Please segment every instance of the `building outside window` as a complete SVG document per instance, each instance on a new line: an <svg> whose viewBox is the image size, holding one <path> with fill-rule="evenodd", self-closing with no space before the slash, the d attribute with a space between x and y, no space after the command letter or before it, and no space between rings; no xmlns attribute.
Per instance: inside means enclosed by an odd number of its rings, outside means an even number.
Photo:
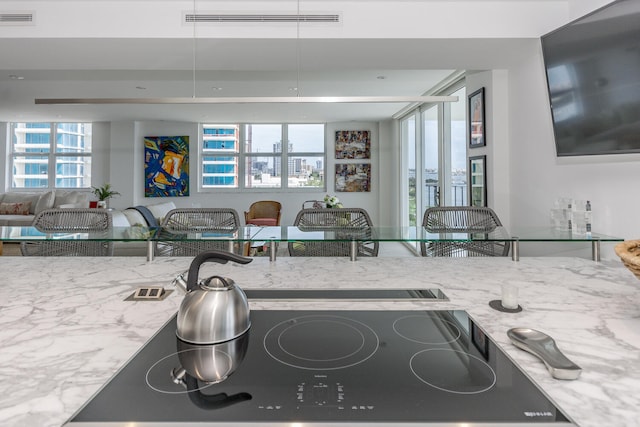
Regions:
<svg viewBox="0 0 640 427"><path fill-rule="evenodd" d="M202 188L208 188L229 187L234 188L238 188L239 142L239 125L215 125L205 124L202 128Z"/></svg>
<svg viewBox="0 0 640 427"><path fill-rule="evenodd" d="M11 146L10 150L11 174L11 188L21 189L89 188L91 184L91 164L92 128L90 123L11 123Z"/></svg>
<svg viewBox="0 0 640 427"><path fill-rule="evenodd" d="M202 124L201 165L201 188L206 189L218 188L239 189L264 189L325 188L325 165L326 149L324 124L278 124Z"/></svg>
<svg viewBox="0 0 640 427"><path fill-rule="evenodd" d="M459 97L457 102L429 104L415 108L400 120L400 138L402 142L402 169L406 171L403 177L401 206L399 208L403 226L408 227L410 238L415 237L422 222L424 213L429 207L440 206L461 206L468 205L467 184L467 154L465 106L466 102L466 90L464 80L460 80L436 95L451 95ZM419 250L418 243L414 242L414 249Z"/></svg>

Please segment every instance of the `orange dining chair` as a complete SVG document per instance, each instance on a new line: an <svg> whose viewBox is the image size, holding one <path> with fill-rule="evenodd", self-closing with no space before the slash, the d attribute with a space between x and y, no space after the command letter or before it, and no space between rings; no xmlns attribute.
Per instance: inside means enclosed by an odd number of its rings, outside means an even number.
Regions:
<svg viewBox="0 0 640 427"><path fill-rule="evenodd" d="M247 225L270 226L280 226L281 210L281 205L279 202L266 200L267 201L257 201L250 205L249 210L244 212L245 222Z"/></svg>

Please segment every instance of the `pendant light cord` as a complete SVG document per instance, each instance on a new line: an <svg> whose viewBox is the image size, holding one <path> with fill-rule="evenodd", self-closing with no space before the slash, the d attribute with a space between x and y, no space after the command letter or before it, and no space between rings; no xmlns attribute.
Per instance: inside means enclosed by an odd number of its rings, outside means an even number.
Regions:
<svg viewBox="0 0 640 427"><path fill-rule="evenodd" d="M296 27L296 96L300 98L300 91L301 93L300 86L300 0L297 0L297 4Z"/></svg>
<svg viewBox="0 0 640 427"><path fill-rule="evenodd" d="M195 100L196 96L196 0L193 0L193 16L192 39L192 96Z"/></svg>

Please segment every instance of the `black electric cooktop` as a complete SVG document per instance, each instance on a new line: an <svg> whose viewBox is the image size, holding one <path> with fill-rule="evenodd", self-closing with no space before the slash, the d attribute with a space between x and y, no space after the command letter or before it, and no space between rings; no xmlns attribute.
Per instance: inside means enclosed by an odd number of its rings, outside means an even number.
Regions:
<svg viewBox="0 0 640 427"><path fill-rule="evenodd" d="M73 426L216 426L229 424L271 426L370 425L378 427L407 424L437 426L462 425L467 426L497 424L504 426L573 425L566 416L487 336L465 311L286 311L252 310L250 331L234 341L216 347L188 345L177 339L175 316L87 403L67 423ZM207 372L212 372L225 380L213 384Z"/></svg>

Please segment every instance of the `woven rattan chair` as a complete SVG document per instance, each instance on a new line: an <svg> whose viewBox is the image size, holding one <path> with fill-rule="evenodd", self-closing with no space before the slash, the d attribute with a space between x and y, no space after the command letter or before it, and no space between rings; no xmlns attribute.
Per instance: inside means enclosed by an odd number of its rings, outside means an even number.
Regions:
<svg viewBox="0 0 640 427"><path fill-rule="evenodd" d="M464 233L490 233L503 225L493 210L487 207L457 206L450 207L436 207L428 208L425 212L422 225L427 233L443 233L447 234ZM467 257L490 256L507 256L510 248L510 243L506 241L490 241L477 240L473 241L439 241L421 242L421 256L442 257Z"/></svg>
<svg viewBox="0 0 640 427"><path fill-rule="evenodd" d="M44 240L21 242L21 253L25 256L113 256L113 242L109 240L98 240L102 234L105 238L109 238L109 231L112 227L112 215L107 209L74 208L62 209L50 209L40 212L34 219L33 226L39 231L45 233L56 233L60 240ZM87 236L80 236L75 240L67 240L63 233L88 233Z"/></svg>
<svg viewBox="0 0 640 427"><path fill-rule="evenodd" d="M249 225L270 226L280 226L281 210L281 204L276 201L264 200L266 201L258 201L251 204L249 210L244 212L245 224Z"/></svg>
<svg viewBox="0 0 640 427"><path fill-rule="evenodd" d="M160 256L195 256L204 251L213 249L218 250L238 252L236 248L238 245L233 243L233 239L237 234L240 224L239 214L234 209L222 208L179 208L169 211L163 220L156 248L156 254Z"/></svg>
<svg viewBox="0 0 640 427"><path fill-rule="evenodd" d="M360 208L319 209L307 208L298 212L294 224L302 231L323 231L335 233L339 240L341 233L344 237L345 241L289 241L288 248L290 256L350 256L351 240L357 240L357 256L373 257L378 256L379 242L373 240L372 222L367 212Z"/></svg>

